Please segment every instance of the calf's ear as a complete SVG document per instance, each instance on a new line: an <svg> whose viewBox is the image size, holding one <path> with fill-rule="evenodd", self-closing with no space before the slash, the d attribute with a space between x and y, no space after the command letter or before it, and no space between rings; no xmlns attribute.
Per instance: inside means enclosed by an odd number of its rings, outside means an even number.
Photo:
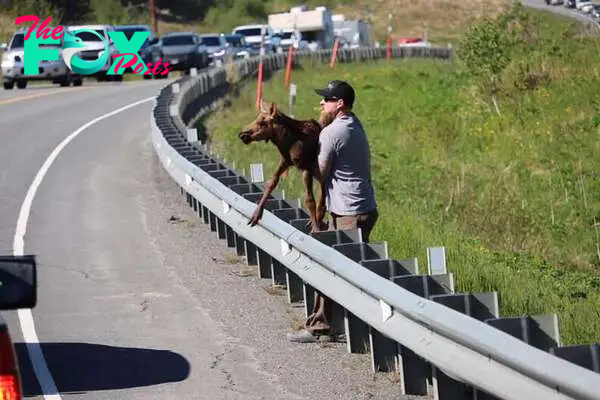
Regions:
<svg viewBox="0 0 600 400"><path fill-rule="evenodd" d="M277 107L275 103L272 103L270 104L269 113L272 117L273 115L274 117L277 112Z"/></svg>
<svg viewBox="0 0 600 400"><path fill-rule="evenodd" d="M264 101L262 99L260 102L260 113L264 113L264 114L268 113L267 110L267 108Z"/></svg>

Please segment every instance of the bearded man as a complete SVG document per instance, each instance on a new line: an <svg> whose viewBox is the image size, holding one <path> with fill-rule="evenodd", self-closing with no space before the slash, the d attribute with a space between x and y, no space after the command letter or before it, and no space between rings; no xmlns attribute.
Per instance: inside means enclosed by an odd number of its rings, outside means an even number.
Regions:
<svg viewBox="0 0 600 400"><path fill-rule="evenodd" d="M320 121L322 128L319 139L320 148L318 158L319 170L314 173L317 178L326 180L326 206L329 213L329 230L348 230L361 228L363 242L368 242L370 234L378 218L378 213L371 176L370 150L367 138L361 122L352 111L355 98L355 91L346 81L332 80L325 89L314 89L322 98L320 105L321 110ZM288 334L289 341L307 343L317 341L323 335L327 340L339 332L331 332L331 300L316 291L313 313L308 317L303 330Z"/></svg>

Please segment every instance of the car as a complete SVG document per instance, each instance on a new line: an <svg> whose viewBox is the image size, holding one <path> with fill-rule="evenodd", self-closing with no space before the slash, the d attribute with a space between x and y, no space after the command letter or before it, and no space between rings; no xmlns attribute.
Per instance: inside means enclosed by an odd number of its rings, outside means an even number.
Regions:
<svg viewBox="0 0 600 400"><path fill-rule="evenodd" d="M142 59L143 63L147 65L150 63L153 65L161 60L162 54L159 38L157 36L148 25L134 24L130 25L124 25L114 26L115 32L123 32L129 41L131 39L135 32L149 32L148 38L144 42L138 52L139 55ZM144 75L144 79L152 79L153 75L152 74ZM127 72L133 73L133 67L129 67L124 71ZM166 78L169 74L161 75L157 75L158 78Z"/></svg>
<svg viewBox="0 0 600 400"><path fill-rule="evenodd" d="M0 310L6 310L29 309L34 308L37 302L37 267L35 255L12 256L8 255L0 255ZM23 398L22 378L16 351L8 325L0 314L0 373L2 380L0 391L1 398L8 398L18 400Z"/></svg>
<svg viewBox="0 0 600 400"><path fill-rule="evenodd" d="M194 68L200 70L208 67L210 63L209 53L206 46L202 45L200 35L193 32L171 32L161 37L160 44L163 58L163 62L168 62L171 70L185 71Z"/></svg>
<svg viewBox="0 0 600 400"><path fill-rule="evenodd" d="M106 44L109 55L105 65L97 72L89 76L96 76L98 81L109 80L122 81L123 75L116 74L114 75L106 75L115 60L114 56L120 54L118 49L107 33L116 31L112 25L74 25L67 28L70 33L81 39L83 44L88 47L84 50L79 52L77 56L83 60L91 61L96 60L104 53ZM74 34L77 30L86 29L96 31L104 40L104 42L97 36L89 32L81 32Z"/></svg>
<svg viewBox="0 0 600 400"><path fill-rule="evenodd" d="M72 72L67 66L62 57L63 38L58 44L40 44L40 47L47 48L55 48L59 50L59 60L39 61L39 73L36 75L26 75L24 69L24 49L26 29L21 29L14 33L8 43L0 45L0 50L3 51L1 67L3 79L3 89L10 90L14 88L15 82L19 89L24 89L29 81L50 81L53 83L58 83L65 88L72 83L75 87L82 85L82 77ZM36 34L34 29L32 35ZM53 28L49 28L51 32Z"/></svg>
<svg viewBox="0 0 600 400"><path fill-rule="evenodd" d="M243 35L235 34L225 34L224 37L229 44L234 59L246 59L259 54L258 51L255 51L252 46L247 43Z"/></svg>
<svg viewBox="0 0 600 400"><path fill-rule="evenodd" d="M288 51L289 47L292 46L292 47L296 45L298 50L304 50L309 48L309 42L303 39L302 32L296 30L290 29L283 29L280 34L281 40L280 44L284 52Z"/></svg>
<svg viewBox="0 0 600 400"><path fill-rule="evenodd" d="M280 46L281 38L269 25L259 24L252 25L244 25L238 26L233 29L232 34L239 34L245 36L246 42L252 46L256 50L260 50L264 42L265 51L275 53Z"/></svg>
<svg viewBox="0 0 600 400"><path fill-rule="evenodd" d="M578 9L582 12L586 14L588 14L594 9L594 5L596 4L589 2L591 3L582 4L580 8Z"/></svg>
<svg viewBox="0 0 600 400"><path fill-rule="evenodd" d="M231 49L223 34L216 34L200 34L201 44L205 46L208 52L211 64L215 64L223 61L228 58L231 54Z"/></svg>

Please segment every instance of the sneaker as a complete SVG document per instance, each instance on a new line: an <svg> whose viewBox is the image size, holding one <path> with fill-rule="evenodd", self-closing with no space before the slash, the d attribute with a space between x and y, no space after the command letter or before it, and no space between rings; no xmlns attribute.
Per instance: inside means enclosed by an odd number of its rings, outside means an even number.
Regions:
<svg viewBox="0 0 600 400"><path fill-rule="evenodd" d="M287 335L287 339L292 342L303 343L313 343L317 341L317 336L315 335L311 332L305 329L303 329L296 332L288 333Z"/></svg>

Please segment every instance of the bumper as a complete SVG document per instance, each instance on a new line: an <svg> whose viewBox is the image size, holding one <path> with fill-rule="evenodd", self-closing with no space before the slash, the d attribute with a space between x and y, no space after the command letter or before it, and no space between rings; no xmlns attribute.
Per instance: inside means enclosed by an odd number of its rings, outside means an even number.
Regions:
<svg viewBox="0 0 600 400"><path fill-rule="evenodd" d="M192 59L185 57L178 57L164 56L163 63L169 63L170 70L185 70L190 68L197 67Z"/></svg>
<svg viewBox="0 0 600 400"><path fill-rule="evenodd" d="M70 71L64 63L41 63L39 66L39 73L35 75L26 75L22 64L10 63L3 63L1 67L2 73L4 80L14 80L18 79L33 80L49 80L65 76Z"/></svg>

